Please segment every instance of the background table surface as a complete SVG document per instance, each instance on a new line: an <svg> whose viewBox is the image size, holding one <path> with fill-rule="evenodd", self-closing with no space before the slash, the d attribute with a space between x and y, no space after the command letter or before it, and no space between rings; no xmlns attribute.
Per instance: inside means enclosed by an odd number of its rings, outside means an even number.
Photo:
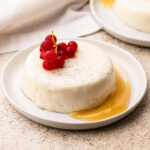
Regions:
<svg viewBox="0 0 150 150"><path fill-rule="evenodd" d="M8 102L0 87L0 150L80 150L114 150L150 150L150 87L148 83L147 92L143 100L139 106L129 115L120 121L111 125L104 127L96 129L81 131L70 131L57 129L38 124L26 118L16 111ZM146 72L149 82L150 80L150 48L141 47L128 44L114 38L110 35L104 31L100 31L96 33L89 36L88 37L93 39L102 40L109 43L112 43L120 47L125 49L131 53L140 61L144 68ZM15 52L7 54L0 55L0 73L5 63Z"/></svg>

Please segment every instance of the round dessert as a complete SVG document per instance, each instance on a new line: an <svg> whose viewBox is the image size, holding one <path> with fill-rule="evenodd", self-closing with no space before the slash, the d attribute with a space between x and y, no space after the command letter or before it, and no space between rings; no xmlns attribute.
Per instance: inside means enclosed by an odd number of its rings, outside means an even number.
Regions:
<svg viewBox="0 0 150 150"><path fill-rule="evenodd" d="M33 101L38 107L51 111L53 111L65 113L92 108L98 106L104 102L107 96L113 92L115 88L115 77L113 67L113 65L111 61L104 52L100 48L93 44L87 42L79 41L74 41L78 43L78 50L75 57L67 59L63 67L58 69L50 70L45 70L42 65L43 60L39 58L40 55L39 48L36 48L28 57L25 63L22 84L22 89L26 97ZM67 40L62 42L68 42Z"/></svg>
<svg viewBox="0 0 150 150"><path fill-rule="evenodd" d="M130 26L142 31L146 32L150 32L150 0L115 0L113 7L113 10L118 17L119 17L121 21Z"/></svg>

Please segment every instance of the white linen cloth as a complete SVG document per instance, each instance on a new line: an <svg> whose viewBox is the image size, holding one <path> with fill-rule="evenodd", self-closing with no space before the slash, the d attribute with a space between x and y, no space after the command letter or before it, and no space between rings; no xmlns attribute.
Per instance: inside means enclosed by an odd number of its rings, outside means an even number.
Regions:
<svg viewBox="0 0 150 150"><path fill-rule="evenodd" d="M94 32L101 28L96 24L91 15L89 8L89 0L0 0L0 53L3 53L21 49L37 43L41 42L47 34L51 34L51 31L54 30L54 34L56 34L58 38L65 37L73 37L86 35Z"/></svg>

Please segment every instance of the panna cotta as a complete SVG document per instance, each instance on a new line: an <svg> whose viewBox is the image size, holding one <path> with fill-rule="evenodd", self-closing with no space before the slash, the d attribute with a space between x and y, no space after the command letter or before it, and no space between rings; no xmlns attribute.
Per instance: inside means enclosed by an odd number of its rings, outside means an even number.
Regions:
<svg viewBox="0 0 150 150"><path fill-rule="evenodd" d="M83 110L92 108L98 106L103 103L108 96L114 91L115 87L115 77L113 68L113 64L109 58L101 48L95 45L81 40L82 41L76 41L78 44L78 48L75 58L67 59L63 68L60 68L48 71L43 68L42 63L42 59L40 59L40 53L39 48L34 49L28 57L25 63L24 68L22 83L22 88L24 95L30 99L34 103L39 107L46 110L64 113L69 113L75 111ZM62 42L68 42L67 40Z"/></svg>
<svg viewBox="0 0 150 150"><path fill-rule="evenodd" d="M129 26L133 27L139 30L146 32L150 32L150 0L115 0L114 4L113 5L113 10L115 14L119 17L121 21Z"/></svg>

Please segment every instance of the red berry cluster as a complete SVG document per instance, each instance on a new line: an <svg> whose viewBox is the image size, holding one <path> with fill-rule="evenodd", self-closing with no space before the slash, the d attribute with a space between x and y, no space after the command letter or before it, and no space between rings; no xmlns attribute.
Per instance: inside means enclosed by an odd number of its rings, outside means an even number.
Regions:
<svg viewBox="0 0 150 150"><path fill-rule="evenodd" d="M57 39L55 35L54 36L52 31L52 35L50 35L46 36L45 40L41 43L40 50L41 54L40 52L40 58L44 60L43 64L43 68L47 70L50 70L58 68L63 67L64 64L66 59L69 58L70 58L74 57L78 47L77 43L73 41L71 41L67 44L63 42L56 44L57 43Z"/></svg>

